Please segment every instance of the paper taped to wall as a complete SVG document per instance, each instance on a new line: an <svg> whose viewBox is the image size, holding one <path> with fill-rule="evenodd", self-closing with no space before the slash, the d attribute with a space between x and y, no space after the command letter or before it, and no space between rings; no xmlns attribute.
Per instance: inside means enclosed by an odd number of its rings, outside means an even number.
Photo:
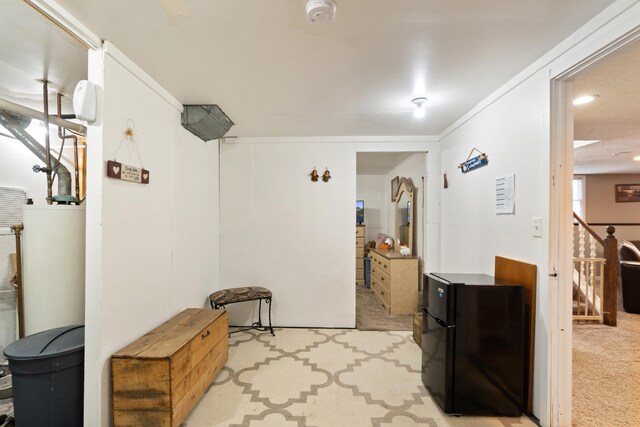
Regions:
<svg viewBox="0 0 640 427"><path fill-rule="evenodd" d="M496 177L496 214L514 214L515 200L515 188L514 186L515 174Z"/></svg>

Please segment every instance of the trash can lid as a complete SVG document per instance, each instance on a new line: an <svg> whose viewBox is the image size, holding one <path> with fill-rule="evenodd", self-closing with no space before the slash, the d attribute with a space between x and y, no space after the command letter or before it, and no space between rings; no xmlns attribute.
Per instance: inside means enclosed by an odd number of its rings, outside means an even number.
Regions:
<svg viewBox="0 0 640 427"><path fill-rule="evenodd" d="M85 329L84 325L76 325L57 328L37 333L20 339L7 346L4 351L5 356L10 360L18 360L47 358L74 352L84 349L84 333Z"/></svg>

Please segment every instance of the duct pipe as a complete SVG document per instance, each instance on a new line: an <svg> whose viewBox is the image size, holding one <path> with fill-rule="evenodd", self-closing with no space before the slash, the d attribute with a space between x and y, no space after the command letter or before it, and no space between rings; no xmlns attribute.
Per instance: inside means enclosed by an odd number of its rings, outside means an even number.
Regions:
<svg viewBox="0 0 640 427"><path fill-rule="evenodd" d="M62 154L62 148L64 147L64 143L65 139L72 139L73 141L74 156L75 190L75 196L78 200L80 198L79 183L79 174L78 151L78 137L75 135L67 135L63 128L60 126L58 126L58 136L62 141L62 146L60 150L60 154ZM57 96L57 111L58 117L62 117L62 109L61 104L62 94L58 93Z"/></svg>
<svg viewBox="0 0 640 427"><path fill-rule="evenodd" d="M46 163L46 149L34 139L26 130L31 120L28 118L17 115L6 111L0 110L0 125L4 126L8 131L20 141L34 154L41 160ZM65 201L63 202L76 201L71 195L71 175L68 169L56 159L52 156L51 161L52 165L51 169L58 172L58 196L54 197L55 200Z"/></svg>
<svg viewBox="0 0 640 427"><path fill-rule="evenodd" d="M15 113L28 118L44 121L44 114L38 111L6 100L0 99L0 110L4 110ZM69 130L85 135L87 130L83 125L59 118L52 115L49 119L52 124L63 127Z"/></svg>

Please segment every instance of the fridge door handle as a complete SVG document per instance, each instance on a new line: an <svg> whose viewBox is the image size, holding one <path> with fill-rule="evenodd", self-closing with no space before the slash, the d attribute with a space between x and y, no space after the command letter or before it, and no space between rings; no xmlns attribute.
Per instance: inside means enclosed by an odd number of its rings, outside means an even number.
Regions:
<svg viewBox="0 0 640 427"><path fill-rule="evenodd" d="M433 319L442 327L445 327L446 329L447 326L445 322L440 319L436 318Z"/></svg>
<svg viewBox="0 0 640 427"><path fill-rule="evenodd" d="M428 310L429 309L425 309L424 313L425 313L435 321L440 326L444 328L452 328L456 326L454 325L448 325L442 320L433 316Z"/></svg>

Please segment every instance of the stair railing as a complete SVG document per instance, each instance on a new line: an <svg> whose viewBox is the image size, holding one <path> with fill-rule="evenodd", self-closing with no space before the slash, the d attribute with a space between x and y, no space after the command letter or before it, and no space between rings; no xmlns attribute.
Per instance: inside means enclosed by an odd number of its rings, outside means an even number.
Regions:
<svg viewBox="0 0 640 427"><path fill-rule="evenodd" d="M574 320L584 320L597 321L612 326L616 326L617 320L617 302L618 260L617 241L614 235L615 229L612 225L607 227L607 238L603 239L583 220L574 211L573 215L578 223L577 250L577 256L574 256L574 274L573 278L574 288ZM603 257L597 257L597 243L603 247ZM587 243L590 256L586 256Z"/></svg>

